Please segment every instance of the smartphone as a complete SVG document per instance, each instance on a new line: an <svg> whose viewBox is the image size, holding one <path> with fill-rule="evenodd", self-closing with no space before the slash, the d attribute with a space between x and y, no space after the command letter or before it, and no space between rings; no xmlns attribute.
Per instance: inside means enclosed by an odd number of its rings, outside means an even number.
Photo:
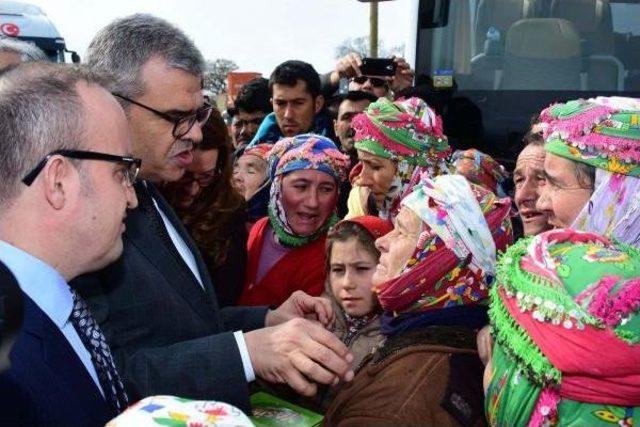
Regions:
<svg viewBox="0 0 640 427"><path fill-rule="evenodd" d="M397 63L393 59L383 58L363 58L361 67L360 65L360 70L363 75L370 76L394 76L397 68Z"/></svg>

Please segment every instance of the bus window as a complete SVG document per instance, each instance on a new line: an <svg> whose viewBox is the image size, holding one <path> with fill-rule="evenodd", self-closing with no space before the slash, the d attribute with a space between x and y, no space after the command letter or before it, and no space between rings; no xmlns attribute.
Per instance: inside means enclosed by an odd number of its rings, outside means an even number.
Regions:
<svg viewBox="0 0 640 427"><path fill-rule="evenodd" d="M640 46L640 2L593 0L459 0L454 2L443 2L449 7L447 25L437 28L421 27L418 20L415 64L417 72L433 76L444 70L452 71L459 89L476 90L539 90L606 91L618 92L640 90L640 62L638 53ZM421 0L419 9L429 10L433 8L429 0Z"/></svg>
<svg viewBox="0 0 640 427"><path fill-rule="evenodd" d="M640 0L458 0L439 3L449 8L443 16L448 17L442 26L421 26L420 16L433 9L433 0L413 0L411 21L415 27L406 44L412 48L406 56L416 69L416 91L443 114L445 130L454 148L475 147L490 154L507 165L512 165L520 149L521 138L528 128L531 116L552 103L570 99L617 95L640 98Z"/></svg>

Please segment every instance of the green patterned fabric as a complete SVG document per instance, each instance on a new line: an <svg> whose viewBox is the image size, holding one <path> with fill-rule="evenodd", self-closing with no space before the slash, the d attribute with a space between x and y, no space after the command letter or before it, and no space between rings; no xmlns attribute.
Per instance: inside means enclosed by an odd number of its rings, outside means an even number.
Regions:
<svg viewBox="0 0 640 427"><path fill-rule="evenodd" d="M392 102L385 98L381 98L368 106L366 111L353 118L352 126L355 131L355 148L383 158L399 161L403 161L416 166L431 166L438 160L446 159L450 154L450 148L442 129L442 120L425 102L418 98L411 98L402 101Z"/></svg>
<svg viewBox="0 0 640 427"><path fill-rule="evenodd" d="M636 177L640 176L640 111L627 111L585 100L579 99L551 106L542 112L540 118L544 130L545 140L545 151L572 160L588 164L597 168L620 174Z"/></svg>
<svg viewBox="0 0 640 427"><path fill-rule="evenodd" d="M508 249L498 260L497 285L491 288L489 317L495 342L492 358L492 373L485 403L488 423L499 426L526 425L600 426L640 424L640 408L587 403L591 400L568 399L559 392L563 382L563 369L570 369L574 388L578 377L601 379L596 388L606 381L623 384L626 392L637 389L636 396L640 396L640 385L635 378L640 378L640 367L633 363L639 355L640 327L640 250L621 243L613 243L595 234L566 230L553 230L537 236L522 239ZM598 341L604 332L608 340L610 353L600 353ZM597 389L595 395L607 400L612 396ZM611 365L606 364L613 357L622 357L623 363L619 359ZM551 360L561 361L557 367Z"/></svg>

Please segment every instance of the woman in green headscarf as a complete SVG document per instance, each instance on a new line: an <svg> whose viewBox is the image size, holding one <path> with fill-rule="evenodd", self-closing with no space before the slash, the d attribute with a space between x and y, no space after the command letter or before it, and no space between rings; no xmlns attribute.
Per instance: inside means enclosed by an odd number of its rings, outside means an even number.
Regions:
<svg viewBox="0 0 640 427"><path fill-rule="evenodd" d="M558 229L521 240L507 250L498 263L498 285L491 289L491 307L489 313L495 343L492 356L485 372L486 413L490 426L638 426L640 420L640 251L621 243L613 243L606 238L592 233Z"/></svg>
<svg viewBox="0 0 640 427"><path fill-rule="evenodd" d="M352 123L355 134L354 141L362 169L354 181L352 200L365 188L369 195L365 213L377 215L385 219L396 215L401 197L410 186L415 167L420 167L422 172L428 172L431 177L436 176L448 170L446 161L451 153L447 140L442 130L442 120L423 100L413 97L405 100L392 102L384 97L371 104L365 112L355 116ZM351 208L347 218L355 215Z"/></svg>

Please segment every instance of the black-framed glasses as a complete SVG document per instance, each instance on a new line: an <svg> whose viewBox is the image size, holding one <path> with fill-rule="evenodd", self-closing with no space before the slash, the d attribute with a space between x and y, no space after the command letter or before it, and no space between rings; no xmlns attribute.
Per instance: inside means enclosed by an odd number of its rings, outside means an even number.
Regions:
<svg viewBox="0 0 640 427"><path fill-rule="evenodd" d="M372 86L375 87L383 87L387 86L387 81L383 79L374 77L364 76L357 76L352 78L352 81L356 83L361 85L363 84L368 80L370 81Z"/></svg>
<svg viewBox="0 0 640 427"><path fill-rule="evenodd" d="M211 114L212 106L205 102L203 106L199 108L194 112L190 112L182 114L173 114L162 112L117 93L112 93L112 95L123 100L142 108L153 113L159 117L173 124L172 134L176 139L180 139L189 133L189 132L197 122L201 126L207 121Z"/></svg>
<svg viewBox="0 0 640 427"><path fill-rule="evenodd" d="M51 157L57 155L71 159L84 160L94 160L105 161L123 164L128 167L124 170L124 177L128 185L133 185L137 179L142 161L138 158L123 156L109 154L91 151L73 150L62 149L53 151L46 155L22 180L25 185L30 186L45 166Z"/></svg>
<svg viewBox="0 0 640 427"><path fill-rule="evenodd" d="M204 188L212 184L218 177L222 175L222 171L219 170L217 166L212 170L197 174L192 173L187 171L179 181L180 184L185 185L189 185L194 182L198 183L199 187Z"/></svg>

